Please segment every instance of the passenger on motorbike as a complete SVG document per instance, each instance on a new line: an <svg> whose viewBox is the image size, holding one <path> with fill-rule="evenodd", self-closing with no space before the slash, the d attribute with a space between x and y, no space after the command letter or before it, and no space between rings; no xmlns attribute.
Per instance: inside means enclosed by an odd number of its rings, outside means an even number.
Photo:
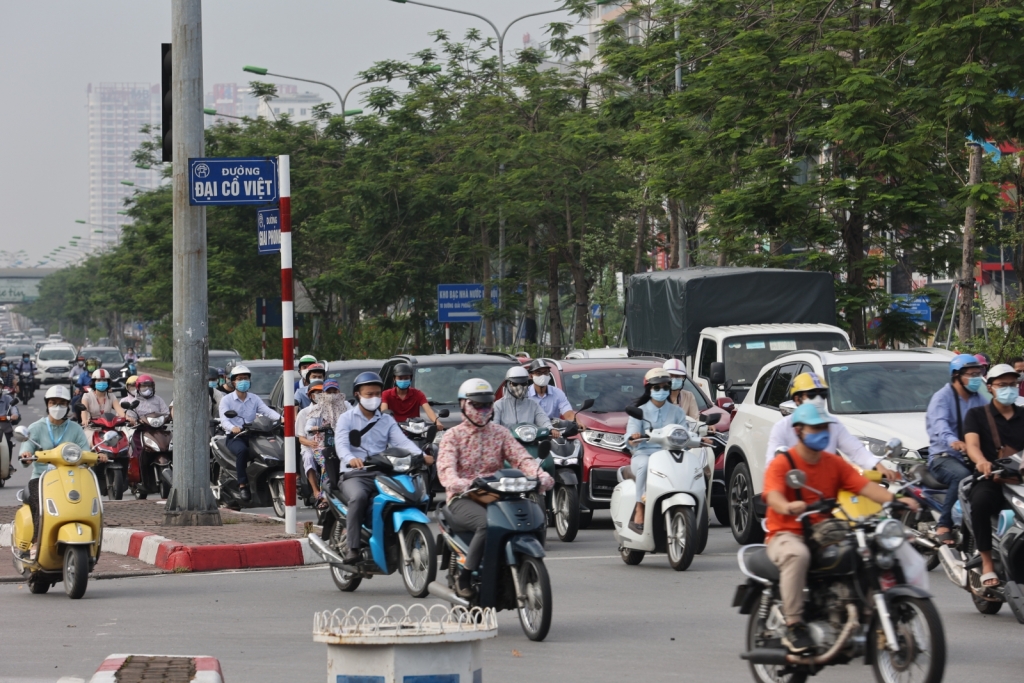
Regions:
<svg viewBox="0 0 1024 683"><path fill-rule="evenodd" d="M17 408L13 403L16 397L0 379L0 434L3 434L6 439L8 446L8 451L13 457L14 451L14 443L12 439L13 429L20 421L21 417Z"/></svg>
<svg viewBox="0 0 1024 683"><path fill-rule="evenodd" d="M342 477L341 491L348 507L347 522L347 550L342 558L347 562L358 561L361 544L360 529L364 522L369 508L369 502L376 490L375 474L364 470L364 461L367 456L382 452L388 448L395 447L416 453L420 452L419 447L405 435L393 417L380 411L383 380L376 372L363 372L358 375L353 384L353 394L359 400L356 408L342 413L337 420L335 427L335 445L340 462ZM359 447L351 445L350 435L353 431L360 435ZM425 461L428 465L434 461L430 456L425 456Z"/></svg>
<svg viewBox="0 0 1024 683"><path fill-rule="evenodd" d="M395 386L383 392L382 397L382 410L390 410L398 423L402 423L414 418L419 417L421 408L438 430L443 430L443 425L433 409L429 404L427 397L422 391L412 387L413 367L407 363L398 363L394 368Z"/></svg>
<svg viewBox="0 0 1024 683"><path fill-rule="evenodd" d="M84 451L90 451L91 447L82 428L69 420L71 395L67 386L55 385L48 389L45 395L47 415L28 426L29 439L21 445L20 455L25 466L31 463L26 459L38 450L49 450L65 443L74 443ZM41 463L32 463L32 470L28 487L30 496L26 502L30 507L32 515L34 532L33 539L33 546L29 553L29 559L34 559L38 553L39 505L39 483L41 475L51 466ZM99 462L106 462L106 455L98 454Z"/></svg>
<svg viewBox="0 0 1024 683"><path fill-rule="evenodd" d="M970 409L964 420L964 426L967 454L979 474L986 478L976 482L970 492L970 511L976 547L982 560L982 585L989 587L999 586L999 578L995 572L992 557L992 534L991 519L1008 506L1002 490L1003 479L992 475L992 465L995 460L1012 455L1024 449L1024 407L1014 405L1019 395L1020 376L1010 365L1000 364L992 368L987 376L987 387L994 397L991 404Z"/></svg>
<svg viewBox="0 0 1024 683"><path fill-rule="evenodd" d="M297 417L296 433L300 435L303 455L303 470L311 485L315 495L320 498L324 490L337 485L338 469L338 461L336 453L332 453L328 463L328 451L325 447L325 434L320 430L324 427L333 427L342 413L346 412L350 407L335 380L328 380L321 385L310 384L311 407L299 412L301 417Z"/></svg>
<svg viewBox="0 0 1024 683"><path fill-rule="evenodd" d="M298 366L298 379L296 379L294 388L296 392L304 385L307 384L306 375L310 366L318 362L316 358L310 354L306 354L299 359Z"/></svg>
<svg viewBox="0 0 1024 683"><path fill-rule="evenodd" d="M521 423L531 423L542 429L551 429L551 420L541 407L539 403L529 398L527 394L530 384L530 377L528 372L523 366L514 366L507 371L505 381L505 391L503 397L494 403L494 413L493 422L510 429ZM554 429L552 436L559 436L558 432Z"/></svg>
<svg viewBox="0 0 1024 683"><path fill-rule="evenodd" d="M529 397L539 403L544 412L552 419L561 418L565 420L575 420L575 415L564 391L555 386L550 385L551 371L548 362L542 359L536 359L529 365L529 373L533 382L529 389Z"/></svg>
<svg viewBox="0 0 1024 683"><path fill-rule="evenodd" d="M495 494L473 492L467 493L477 478L491 475L503 468L506 461L529 476L538 478L540 490L547 491L555 485L552 477L542 470L539 462L528 453L507 428L493 423L494 390L486 380L473 378L466 381L459 387L458 398L464 421L446 432L441 442L438 457L438 476L447 493L448 513L454 532L473 532L464 568L460 569L456 589L461 597L472 597L470 574L478 567L486 540L487 512L486 506L498 499Z"/></svg>
<svg viewBox="0 0 1024 683"><path fill-rule="evenodd" d="M306 373L306 379L304 383L295 393L295 403L298 411L309 407L311 402L307 393L310 386L315 382L324 383L326 371L323 364L315 363L308 366Z"/></svg>
<svg viewBox="0 0 1024 683"><path fill-rule="evenodd" d="M4 358L0 363L0 381L2 381L5 387L10 388L16 395L18 391L19 378L16 372L13 371L9 362Z"/></svg>
<svg viewBox="0 0 1024 683"><path fill-rule="evenodd" d="M698 421L700 413L696 398L691 392L683 389L687 373L685 366L679 359L668 359L662 366L671 375L671 385L669 402L682 408L688 417ZM709 428L710 432L714 428Z"/></svg>
<svg viewBox="0 0 1024 683"><path fill-rule="evenodd" d="M836 498L840 490L846 490L881 504L894 501L893 494L865 478L840 456L827 451L831 438L828 425L835 423L834 418L809 401L802 404L792 415L792 427L797 443L785 454L774 459L765 472L764 495L768 508L766 519L768 556L780 571L779 586L787 628L782 642L792 653L801 653L814 646L814 642L803 619L806 578L811 559L811 553L804 539L802 523L798 518L809 506L823 499ZM791 489L786 482L786 473L793 469L800 469L806 475L806 486L802 489ZM812 516L811 523L823 521L828 515L818 513ZM909 499L902 499L913 511L918 509L917 501Z"/></svg>
<svg viewBox="0 0 1024 683"><path fill-rule="evenodd" d="M642 440L646 429L657 429L670 424L686 425L686 415L681 407L668 402L671 390L671 376L668 371L662 368L653 368L646 373L644 380L644 393L633 404L642 410L644 421L630 416L626 428L626 433L630 435L627 443L632 454L630 468L635 478L636 503L633 520L628 523L628 527L637 534L642 534L644 529L645 499L647 476L647 467L650 455L658 451L661 447Z"/></svg>
<svg viewBox="0 0 1024 683"><path fill-rule="evenodd" d="M91 383L91 375L97 370L101 368L102 363L97 358L91 357L86 359L84 367L78 376L77 383L80 387L88 387Z"/></svg>
<svg viewBox="0 0 1024 683"><path fill-rule="evenodd" d="M225 447L236 457L236 477L239 487L239 495L242 501L248 503L252 498L248 483L247 468L249 453L247 435L239 435L246 423L252 423L257 415L263 415L274 421L281 419L281 415L267 406L258 395L248 393L251 386L251 372L246 366L239 364L231 368L230 377L235 387L235 391L224 396L220 401L219 407L220 423L226 434ZM224 414L233 410L237 415L231 419Z"/></svg>
<svg viewBox="0 0 1024 683"><path fill-rule="evenodd" d="M81 424L85 427L90 443L96 430L88 426L90 420L98 418L108 412L112 412L119 416L124 416L124 410L110 390L110 375L105 369L98 369L92 375L92 391L84 395L79 408Z"/></svg>
<svg viewBox="0 0 1024 683"><path fill-rule="evenodd" d="M321 434L307 431L312 426L308 425L309 414L317 405L319 399L324 390L323 381L319 380L313 380L308 387L305 387L310 402L309 406L298 411L295 420L295 433L299 442L304 474L309 480L315 495L320 496L319 476L323 471L322 455L318 461L315 453L321 446L323 439ZM319 423L314 427L320 427Z"/></svg>
<svg viewBox="0 0 1024 683"><path fill-rule="evenodd" d="M952 510L957 500L959 483L971 473L970 463L966 456L967 449L964 427L964 416L972 409L989 403L979 392L984 383L981 365L973 355L961 354L954 357L949 363L950 383L937 391L930 400L926 414L926 428L929 439L929 470L934 477L948 487L936 531L939 542L953 546L956 541L951 532L953 525Z"/></svg>

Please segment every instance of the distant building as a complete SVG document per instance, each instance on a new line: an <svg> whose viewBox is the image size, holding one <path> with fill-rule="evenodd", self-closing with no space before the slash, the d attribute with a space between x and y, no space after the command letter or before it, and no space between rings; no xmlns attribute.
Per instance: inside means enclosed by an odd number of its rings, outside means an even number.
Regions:
<svg viewBox="0 0 1024 683"><path fill-rule="evenodd" d="M258 99L252 96L251 89L248 85L241 85L233 83L219 83L213 85L212 91L207 93L205 107L214 109L220 114L230 117L242 117L257 118ZM206 119L207 127L218 121L230 120L223 117L207 116Z"/></svg>
<svg viewBox="0 0 1024 683"><path fill-rule="evenodd" d="M89 195L88 224L82 229L88 231L89 239L82 242L94 248L116 243L122 226L130 220L117 212L125 210L124 199L131 196L135 190L125 185L121 181L130 181L143 188L156 186L160 180L159 171L138 169L130 157L148 137L139 130L146 124L159 126L161 121L161 93L159 84L133 83L101 83L87 87L88 146L89 154Z"/></svg>
<svg viewBox="0 0 1024 683"><path fill-rule="evenodd" d="M307 121L312 119L312 108L323 101L317 92L299 92L297 86L288 84L276 84L278 95L267 104L253 96L250 86L231 83L214 84L212 91L207 93L205 106L216 110L221 117L211 115L206 117L207 125L232 119L226 117L276 118L286 114L294 121ZM337 113L336 102L332 112Z"/></svg>
<svg viewBox="0 0 1024 683"><path fill-rule="evenodd" d="M293 122L307 121L312 120L314 106L323 102L318 93L308 92L298 92L298 87L293 85L277 84L278 96L268 102L260 101L257 110L257 116L265 118L278 118L287 114ZM335 114L339 113L337 109L338 104L331 108Z"/></svg>

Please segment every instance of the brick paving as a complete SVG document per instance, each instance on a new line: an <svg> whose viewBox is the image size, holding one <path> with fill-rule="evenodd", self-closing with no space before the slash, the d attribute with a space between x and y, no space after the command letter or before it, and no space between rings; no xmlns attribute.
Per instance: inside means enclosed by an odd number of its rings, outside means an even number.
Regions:
<svg viewBox="0 0 1024 683"><path fill-rule="evenodd" d="M149 656L133 655L122 665L115 675L115 680L119 683L141 683L145 681L159 681L163 683L190 683L195 675L197 669L191 657Z"/></svg>

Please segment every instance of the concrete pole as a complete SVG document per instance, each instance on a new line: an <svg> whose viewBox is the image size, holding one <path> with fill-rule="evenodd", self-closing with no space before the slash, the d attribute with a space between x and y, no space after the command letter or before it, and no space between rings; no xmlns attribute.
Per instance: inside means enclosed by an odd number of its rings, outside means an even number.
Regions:
<svg viewBox="0 0 1024 683"><path fill-rule="evenodd" d="M960 281L959 321L958 334L961 343L965 342L973 335L973 309L975 289L974 271L975 267L975 229L978 206L975 201L969 200L965 213ZM983 159L983 149L979 143L968 144L970 154L969 163L969 187L973 187L981 182L981 171Z"/></svg>
<svg viewBox="0 0 1024 683"><path fill-rule="evenodd" d="M204 155L201 0L172 0L173 255L174 452L173 457L173 484L165 509L165 525L221 525L221 517L209 482L209 420L207 384L208 353L207 244L205 207L189 206L188 160Z"/></svg>

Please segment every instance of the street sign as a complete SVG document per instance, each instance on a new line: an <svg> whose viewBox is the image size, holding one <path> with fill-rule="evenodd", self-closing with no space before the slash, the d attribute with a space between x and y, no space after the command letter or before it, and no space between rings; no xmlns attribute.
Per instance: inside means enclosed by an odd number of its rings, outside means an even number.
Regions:
<svg viewBox="0 0 1024 683"><path fill-rule="evenodd" d="M483 320L476 306L484 298L484 286L480 284L439 284L437 292L438 322L443 323L475 323ZM498 291L497 287L492 287L491 298L493 305L498 306Z"/></svg>
<svg viewBox="0 0 1024 683"><path fill-rule="evenodd" d="M278 202L279 194L276 157L245 157L241 158L189 158L189 203L194 206L271 204Z"/></svg>
<svg viewBox="0 0 1024 683"><path fill-rule="evenodd" d="M928 297L913 297L905 294L901 295L894 295L897 299L892 305L893 310L898 309L907 313L915 320L919 322L930 322L932 313L930 303Z"/></svg>
<svg viewBox="0 0 1024 683"><path fill-rule="evenodd" d="M280 253L280 212L278 208L257 209L258 249L260 255Z"/></svg>
<svg viewBox="0 0 1024 683"><path fill-rule="evenodd" d="M282 327L282 314L281 297L275 298L257 298L255 308L255 319L257 327L264 327L278 328ZM295 326L300 327L304 324L305 318L303 314L294 314ZM264 322L264 309L266 318Z"/></svg>

